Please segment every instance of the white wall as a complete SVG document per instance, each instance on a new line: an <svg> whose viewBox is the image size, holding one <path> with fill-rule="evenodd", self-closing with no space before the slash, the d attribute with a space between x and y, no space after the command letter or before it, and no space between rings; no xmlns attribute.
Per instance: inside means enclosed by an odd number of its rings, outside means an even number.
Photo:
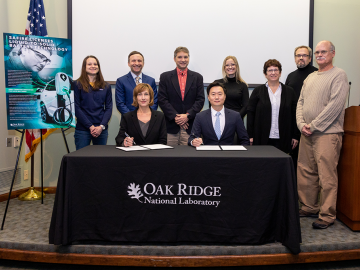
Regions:
<svg viewBox="0 0 360 270"><path fill-rule="evenodd" d="M335 65L345 70L352 85L350 105L359 105L360 101L360 78L359 74L360 70L360 33L357 28L360 24L360 17L358 13L360 9L360 1L356 0L315 0L315 16L314 45L321 40L326 39L330 40L336 45L336 50ZM3 43L2 36L2 32L19 33L24 33L26 22L26 16L29 4L29 0L0 0L0 27L1 31L0 44ZM45 186L56 186L59 168L62 157L66 152L61 133L62 132L58 131L49 136L44 142L44 146ZM17 153L17 149L5 147L5 137L21 136L16 132L7 130L4 72L4 65L0 63L0 159L0 170L9 167L14 167ZM67 0L44 0L45 9L49 36L67 38ZM114 104L113 115L110 122L108 144L115 144L114 139L118 131L120 116ZM40 153L38 149L35 154L35 185L39 187ZM67 138L71 151L75 150L73 135L73 128L67 132ZM24 169L28 169L30 164L24 163L24 152L23 150L20 159L20 165ZM30 185L29 180L22 183L25 187ZM3 59L3 49L0 49L0 59Z"/></svg>

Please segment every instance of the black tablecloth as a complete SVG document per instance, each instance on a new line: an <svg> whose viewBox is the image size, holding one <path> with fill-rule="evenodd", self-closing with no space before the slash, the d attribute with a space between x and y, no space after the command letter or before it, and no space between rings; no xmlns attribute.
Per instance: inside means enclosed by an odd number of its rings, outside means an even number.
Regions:
<svg viewBox="0 0 360 270"><path fill-rule="evenodd" d="M129 152L124 152L112 146L89 146L78 151L65 155L62 160L49 235L50 244L70 244L75 241L88 240L117 241L135 243L160 243L229 244L261 244L277 241L289 248L291 252L296 254L300 252L301 233L298 212L298 200L292 158L271 146L247 146L248 151L196 151L193 147L179 146L172 149Z"/></svg>

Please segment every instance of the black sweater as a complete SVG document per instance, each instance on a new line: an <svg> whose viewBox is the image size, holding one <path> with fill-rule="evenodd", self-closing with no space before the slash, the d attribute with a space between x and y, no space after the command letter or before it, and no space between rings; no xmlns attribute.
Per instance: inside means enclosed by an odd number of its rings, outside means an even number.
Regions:
<svg viewBox="0 0 360 270"><path fill-rule="evenodd" d="M246 109L249 99L249 93L248 88L246 84L242 82L236 82L236 78L227 78L228 82L226 83L225 84L223 79L217 80L215 81L218 82L223 83L225 86L227 91L226 95L226 99L224 105L226 108L239 112L243 119L247 112Z"/></svg>
<svg viewBox="0 0 360 270"><path fill-rule="evenodd" d="M297 99L299 99L300 94L303 84L303 82L309 74L313 73L313 72L318 70L318 69L310 64L307 65L307 66L303 68L299 68L289 74L286 80L285 85L287 85L293 88L295 92Z"/></svg>

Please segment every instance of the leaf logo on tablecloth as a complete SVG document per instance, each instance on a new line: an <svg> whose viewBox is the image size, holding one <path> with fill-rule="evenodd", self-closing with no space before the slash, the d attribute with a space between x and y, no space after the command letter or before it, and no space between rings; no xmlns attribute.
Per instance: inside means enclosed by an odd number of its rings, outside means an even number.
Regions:
<svg viewBox="0 0 360 270"><path fill-rule="evenodd" d="M128 189L131 191L127 191L129 196L131 196L132 199L136 199L140 202L143 203L138 199L143 196L143 195L140 189L139 185L135 185L135 183L131 183L128 187Z"/></svg>

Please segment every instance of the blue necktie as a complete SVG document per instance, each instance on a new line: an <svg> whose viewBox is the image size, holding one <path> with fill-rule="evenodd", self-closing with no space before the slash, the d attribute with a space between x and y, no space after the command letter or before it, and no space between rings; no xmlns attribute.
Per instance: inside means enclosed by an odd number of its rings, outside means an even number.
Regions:
<svg viewBox="0 0 360 270"><path fill-rule="evenodd" d="M219 112L217 112L216 115L215 128L215 132L218 139L219 141L221 137L220 121L220 118L219 117L221 113Z"/></svg>

